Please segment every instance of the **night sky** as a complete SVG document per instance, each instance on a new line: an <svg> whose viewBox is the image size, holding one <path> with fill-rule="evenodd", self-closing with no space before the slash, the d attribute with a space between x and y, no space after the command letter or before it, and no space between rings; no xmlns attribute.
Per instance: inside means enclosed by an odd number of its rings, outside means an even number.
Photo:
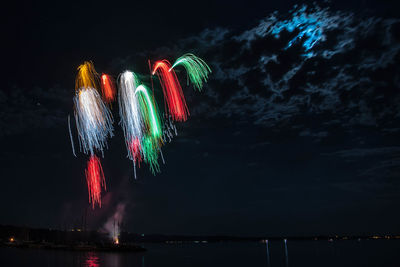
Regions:
<svg viewBox="0 0 400 267"><path fill-rule="evenodd" d="M124 224L127 230L140 233L185 234L282 235L400 233L400 18L396 1L338 1L314 3L310 1L188 1L179 3L140 1L116 2L87 1L78 3L53 1L19 2L5 8L2 17L2 79L0 90L0 224L28 225L34 227L71 227L79 222L87 208L89 228L100 229L119 204L125 206ZM89 205L84 172L87 156L80 152L75 159L72 153L68 130L67 117L73 114L74 85L77 66L86 60L93 60L97 71L109 73L115 77L124 70L130 70L143 75L144 83L150 83L147 58L153 61L166 58L171 61L189 51L204 59L214 71L201 94L186 84L184 71L178 72L191 115L186 123L176 123L178 135L162 149L167 164L161 166L161 173L153 176L145 165L138 172L138 179L134 181L132 161L128 160L116 102L113 107L115 135L110 141L102 163L107 182L107 192L103 197L103 207L92 210Z"/></svg>

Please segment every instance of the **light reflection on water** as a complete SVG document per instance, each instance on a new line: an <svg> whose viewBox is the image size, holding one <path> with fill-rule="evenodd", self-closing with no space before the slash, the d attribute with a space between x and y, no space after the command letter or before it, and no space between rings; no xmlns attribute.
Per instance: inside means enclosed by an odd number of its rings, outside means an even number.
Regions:
<svg viewBox="0 0 400 267"><path fill-rule="evenodd" d="M97 256L95 252L88 252L86 256L87 258L86 257L85 267L100 267L100 260L98 256Z"/></svg>
<svg viewBox="0 0 400 267"><path fill-rule="evenodd" d="M127 256L133 256L125 253L110 253L88 252L84 254L80 254L82 258L83 259L79 261L81 262L85 261L82 267L109 267L107 266L114 267L122 267L126 265L121 264L121 260L125 258ZM144 267L144 258L142 261L142 267ZM135 265L133 266L137 266L139 265Z"/></svg>
<svg viewBox="0 0 400 267"><path fill-rule="evenodd" d="M181 267L185 266L198 267L220 267L224 266L235 267L257 266L264 267L294 267L298 266L317 267L322 267L393 266L399 266L400 258L400 240L376 240L348 241L335 241L331 242L325 241L279 241L270 241L263 243L219 243L197 244L190 243L174 244L144 244L148 251L143 253L83 252L33 249L0 248L0 267L44 267L48 266L65 267L143 267L147 266L156 267Z"/></svg>
<svg viewBox="0 0 400 267"><path fill-rule="evenodd" d="M270 267L271 266L270 259L269 245L269 241L267 240L266 239L266 244L267 258L267 267Z"/></svg>
<svg viewBox="0 0 400 267"><path fill-rule="evenodd" d="M288 267L289 263L287 262L289 262L288 257L288 252L287 243L287 239L284 239L285 253L285 266Z"/></svg>

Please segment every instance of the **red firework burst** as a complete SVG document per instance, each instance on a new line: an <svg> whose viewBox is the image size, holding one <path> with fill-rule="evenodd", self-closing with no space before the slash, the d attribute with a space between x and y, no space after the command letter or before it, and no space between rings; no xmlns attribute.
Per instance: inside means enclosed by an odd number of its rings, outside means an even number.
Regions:
<svg viewBox="0 0 400 267"><path fill-rule="evenodd" d="M186 121L189 114L185 99L183 94L182 89L176 75L173 69L171 69L171 64L166 60L156 62L153 69L152 74L153 75L157 72L162 87L166 103L170 114L173 120L178 121Z"/></svg>
<svg viewBox="0 0 400 267"><path fill-rule="evenodd" d="M94 155L92 155L89 160L85 172L88 187L89 199L89 203L92 203L93 210L96 203L101 207L101 195L102 189L103 187L105 191L106 190L106 186L104 174L101 165L100 161L98 157Z"/></svg>
<svg viewBox="0 0 400 267"><path fill-rule="evenodd" d="M142 160L141 153L141 146L140 141L138 138L134 138L128 145L129 150L132 156L132 158L136 166L136 162L138 165L139 168Z"/></svg>
<svg viewBox="0 0 400 267"><path fill-rule="evenodd" d="M101 86L103 98L105 102L110 103L114 101L115 99L116 90L115 88L115 84L113 80L110 76L106 74L102 74L101 79Z"/></svg>

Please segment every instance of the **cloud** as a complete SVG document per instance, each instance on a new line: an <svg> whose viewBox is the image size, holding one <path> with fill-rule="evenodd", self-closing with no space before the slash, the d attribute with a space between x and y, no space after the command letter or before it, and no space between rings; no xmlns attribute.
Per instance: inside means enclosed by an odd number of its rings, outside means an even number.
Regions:
<svg viewBox="0 0 400 267"><path fill-rule="evenodd" d="M388 147L366 148L357 148L342 150L331 153L328 153L324 155L333 156L339 156L341 157L350 159L354 158L374 156L381 156L397 154L400 155L400 147L396 146L391 146L393 147Z"/></svg>
<svg viewBox="0 0 400 267"><path fill-rule="evenodd" d="M400 146L390 146L388 147L360 148L354 148L342 150L331 153L324 153L323 156L334 157L340 157L351 163L363 163L361 166L355 165L354 168L358 168L358 175L361 177L368 177L370 182L384 177L388 183L400 186L400 183L397 178L400 173Z"/></svg>
<svg viewBox="0 0 400 267"><path fill-rule="evenodd" d="M396 37L400 20L368 17L362 15L316 7L297 6L288 13L275 12L260 21L258 25L242 32L222 28L208 29L197 35L181 40L169 48L161 48L153 54L169 55L173 58L187 51L193 52L206 60L211 65L213 72L209 83L202 96L193 96L189 89L184 93L188 95L191 114L211 117L234 118L251 121L253 124L264 127L281 127L301 121L301 125L313 132L326 132L325 127L331 123L345 131L350 131L355 127L385 128L387 132L398 132L394 122L399 119L400 110L397 104L400 99L399 90L400 81L399 68L395 63L399 56L400 42ZM301 126L298 131L305 131Z"/></svg>
<svg viewBox="0 0 400 267"><path fill-rule="evenodd" d="M340 11L332 11L328 8L296 6L290 11L281 13L275 12L265 17L255 26L243 31L239 31L223 28L207 29L199 34L180 40L168 47L161 47L151 52L147 51L124 59L117 60L113 63L115 69L131 65L132 61L138 57L158 59L160 56L174 58L186 52L192 52L204 58L211 66L213 71L211 78L201 96L190 90L185 90L192 115L198 115L214 118L234 118L240 121L246 121L265 128L290 126L291 130L298 129L298 136L304 136L305 127L313 136L320 132L326 132L325 127L333 124L345 131L359 126L376 128L385 127L385 133L398 133L399 129L395 125L400 116L399 96L400 82L399 67L395 63L399 56L400 43L397 37L400 20L369 17ZM55 87L46 89L39 88L29 91L16 87L6 91L0 91L1 135L19 133L28 129L54 127L65 123L65 119L72 107L70 91Z"/></svg>
<svg viewBox="0 0 400 267"><path fill-rule="evenodd" d="M51 128L66 124L67 115L72 103L70 95L67 90L58 87L54 87L46 89L38 87L28 90L27 89L15 86L10 88L6 91L0 90L0 136L19 134L26 132L26 131L40 128Z"/></svg>
<svg viewBox="0 0 400 267"><path fill-rule="evenodd" d="M156 59L163 57L173 59L186 52L191 52L205 59L212 68L213 72L205 89L201 94L187 88L185 94L192 115L248 123L267 129L294 131L298 137L312 137L319 140L323 140L340 132L354 133L357 128L368 128L386 135L397 135L400 131L397 122L400 116L399 100L400 78L399 66L395 62L399 58L400 42L398 35L400 20L369 17L342 11L333 11L327 8L296 6L292 11L280 13L275 12L267 16L254 26L242 31L223 28L207 29L200 33L178 41L169 47L161 47L151 52L147 51L124 59L116 59L113 63L115 69L124 69L140 58L143 63L149 58ZM66 123L66 118L72 108L71 91L56 87L47 89L37 88L29 91L16 87L6 91L0 91L1 135L20 133L29 129L57 127ZM145 83L149 82L147 74L142 76Z"/></svg>

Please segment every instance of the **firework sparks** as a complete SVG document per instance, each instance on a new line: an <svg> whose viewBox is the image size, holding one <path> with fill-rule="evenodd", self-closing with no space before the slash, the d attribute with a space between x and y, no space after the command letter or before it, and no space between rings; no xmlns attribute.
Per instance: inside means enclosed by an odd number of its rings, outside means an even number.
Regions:
<svg viewBox="0 0 400 267"><path fill-rule="evenodd" d="M140 164L142 161L142 157L141 155L142 151L140 141L138 138L136 138L132 140L128 144L128 153L130 153L135 160L135 164L134 165L138 164L139 169L140 168ZM134 169L135 175L135 179L136 177L136 169Z"/></svg>
<svg viewBox="0 0 400 267"><path fill-rule="evenodd" d="M76 158L75 147L72 134L70 122L70 115L68 115L68 125L70 138L72 149L73 154Z"/></svg>
<svg viewBox="0 0 400 267"><path fill-rule="evenodd" d="M138 96L138 99L140 104L142 117L145 125L148 130L149 134L156 140L161 140L162 130L161 131L160 121L156 106L153 100L150 96L147 89L144 85L139 85L134 93Z"/></svg>
<svg viewBox="0 0 400 267"><path fill-rule="evenodd" d="M183 93L179 82L173 69L171 69L171 64L167 60L163 60L155 63L152 73L153 76L157 72L163 91L167 107L171 116L173 120L178 121L186 121L189 113Z"/></svg>
<svg viewBox="0 0 400 267"><path fill-rule="evenodd" d="M152 98L149 94L147 88L143 85L139 85L136 90L135 93L138 97L140 108L141 113L144 124L145 135L142 139L142 144L141 145L145 162L149 164L150 168L153 173L159 172L158 157L158 152L160 151L160 147L162 143L162 130L159 117L155 103Z"/></svg>
<svg viewBox="0 0 400 267"><path fill-rule="evenodd" d="M158 154L160 151L159 144L150 136L144 136L142 140L141 145L143 153L144 161L149 164L150 169L151 171L154 175L158 172L160 172L160 169L158 161Z"/></svg>
<svg viewBox="0 0 400 267"><path fill-rule="evenodd" d="M113 137L113 119L110 111L102 100L98 92L93 88L80 88L74 98L75 117L79 140L84 153L94 155L96 150L103 152L104 148L107 147L107 136Z"/></svg>
<svg viewBox="0 0 400 267"><path fill-rule="evenodd" d="M86 61L78 67L78 73L76 78L75 87L76 92L82 88L97 88L97 81L99 76L95 69L93 64L92 62L88 62Z"/></svg>
<svg viewBox="0 0 400 267"><path fill-rule="evenodd" d="M173 137L178 135L178 133L176 127L173 122L170 116L168 114L164 120L163 128L162 133L163 131L163 138L162 136L163 141L169 143L172 141Z"/></svg>
<svg viewBox="0 0 400 267"><path fill-rule="evenodd" d="M177 66L182 65L186 70L187 74L189 78L188 82L189 84L189 80L194 85L195 89L202 90L203 84L205 82L207 82L208 76L211 72L211 70L204 60L190 53L188 53L178 58L169 70L170 71Z"/></svg>
<svg viewBox="0 0 400 267"><path fill-rule="evenodd" d="M179 81L175 73L174 68L181 65L185 68L190 81L199 92L207 80L211 70L203 60L192 54L185 54L172 65L166 60L155 62L151 75L157 74L162 87L165 101L165 108L169 112L165 114L163 128L154 97L149 91L138 79L133 72L126 71L118 77L118 95L119 113L121 118L120 123L123 128L128 155L134 164L134 173L136 179L136 165L140 166L142 161L148 164L153 174L160 171L158 160L160 156L162 161L165 165L161 147L165 142L169 142L178 133L173 121L186 121L189 113ZM96 152L101 152L104 157L104 150L107 146L107 138L113 136L113 118L108 105L116 99L116 87L115 82L110 75L104 74L100 76L96 71L92 62L85 62L78 67L78 72L75 83L74 112L80 150L84 153L90 155L85 172L89 195L89 202L94 208L97 203L101 208L101 194L106 188L104 175L99 158L96 156ZM76 156L70 123L70 119L68 115L68 125L73 154ZM98 85L101 89L101 97Z"/></svg>
<svg viewBox="0 0 400 267"><path fill-rule="evenodd" d="M112 77L106 74L102 74L101 77L101 83L102 95L105 102L110 103L114 101L116 92L115 85L113 80Z"/></svg>
<svg viewBox="0 0 400 267"><path fill-rule="evenodd" d="M101 195L102 189L106 190L106 186L104 174L101 165L100 161L98 157L94 155L92 155L89 160L85 172L88 187L89 199L89 203L91 203L94 210L95 204L98 204L100 208L101 206Z"/></svg>
<svg viewBox="0 0 400 267"><path fill-rule="evenodd" d="M120 123L123 129L125 137L128 153L128 157L132 160L134 164L134 168L136 168L136 164L139 160L140 156L140 146L133 144L138 141L142 139L143 122L141 116L139 103L136 94L135 95L136 88L139 82L134 73L129 71L126 71L120 75L118 84L119 88L118 94L119 110L121 120ZM135 171L135 179L136 177L136 169Z"/></svg>

